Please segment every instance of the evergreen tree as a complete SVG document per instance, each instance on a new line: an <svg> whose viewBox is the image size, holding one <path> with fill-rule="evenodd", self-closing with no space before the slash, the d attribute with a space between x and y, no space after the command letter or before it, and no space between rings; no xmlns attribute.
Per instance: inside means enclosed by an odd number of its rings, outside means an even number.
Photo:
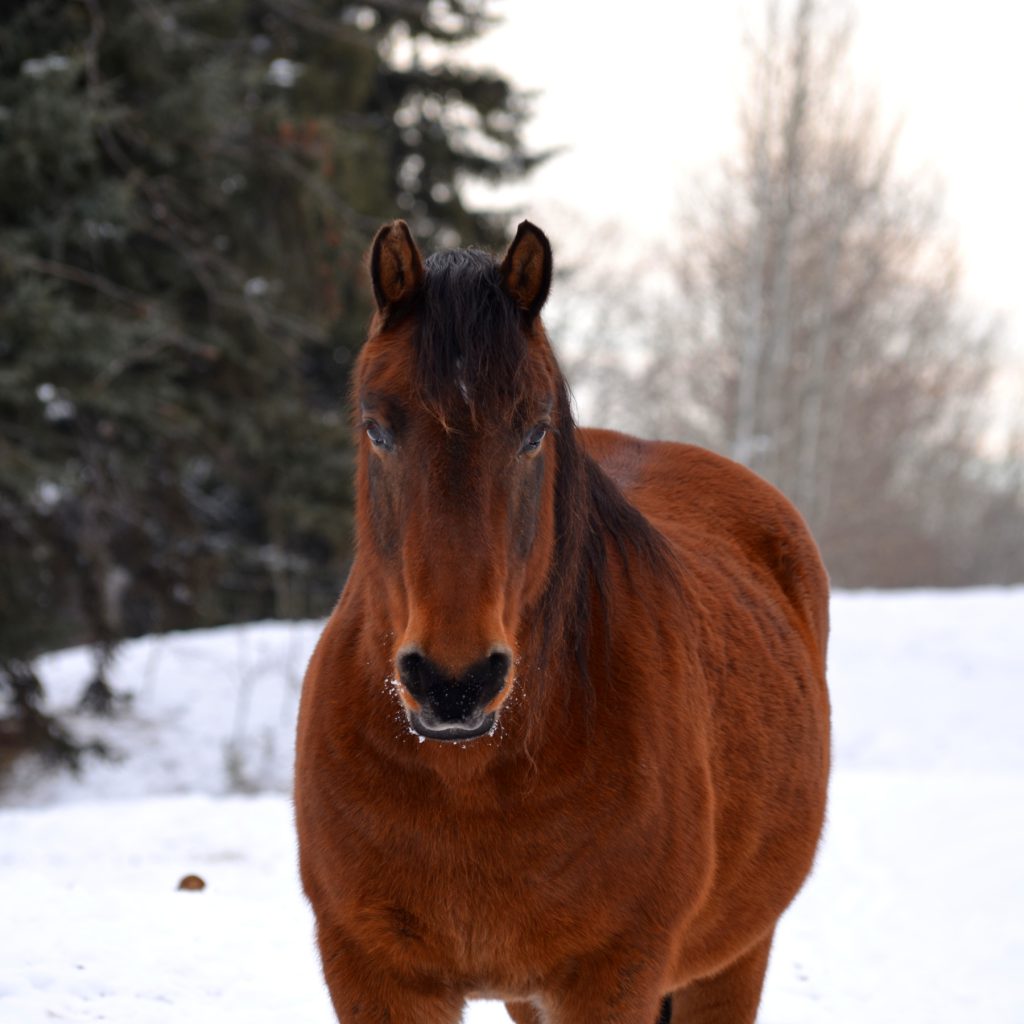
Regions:
<svg viewBox="0 0 1024 1024"><path fill-rule="evenodd" d="M367 241L380 221L402 214L421 237L442 244L497 241L502 218L466 208L459 187L467 178L512 179L537 162L521 146L525 99L501 77L446 62L447 44L476 35L488 24L482 4L471 0L350 3L319 0L31 0L0 12L0 677L23 710L39 701L30 660L43 649L78 640L94 641L100 653L92 699L108 704L102 670L117 639L137 632L260 617L322 614L337 594L349 548L350 432L344 400L348 371L369 312L361 264Z"/></svg>

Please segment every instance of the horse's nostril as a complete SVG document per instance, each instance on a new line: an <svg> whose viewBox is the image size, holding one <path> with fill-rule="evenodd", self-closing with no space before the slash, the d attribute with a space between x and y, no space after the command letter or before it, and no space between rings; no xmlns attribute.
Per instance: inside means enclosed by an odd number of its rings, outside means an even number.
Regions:
<svg viewBox="0 0 1024 1024"><path fill-rule="evenodd" d="M508 673L511 665L511 659L509 654L504 651L495 651L489 655L487 660L489 669L493 677L504 680Z"/></svg>
<svg viewBox="0 0 1024 1024"><path fill-rule="evenodd" d="M484 707L497 697L505 685L512 661L510 652L505 648L496 648L488 655L460 672L451 673L432 661L418 647L410 647L397 654L396 661L399 679L409 695L422 705L424 712L439 721L450 722L465 721L479 717Z"/></svg>
<svg viewBox="0 0 1024 1024"><path fill-rule="evenodd" d="M397 659L397 664L400 680L413 695L423 688L425 682L424 677L427 660L419 650L410 650L400 653Z"/></svg>
<svg viewBox="0 0 1024 1024"><path fill-rule="evenodd" d="M398 659L398 665L401 672L407 672L411 673L417 671L424 660L423 655L416 651L410 651L401 654Z"/></svg>
<svg viewBox="0 0 1024 1024"><path fill-rule="evenodd" d="M465 678L473 680L477 690L477 698L481 706L486 705L498 695L505 685L511 665L511 657L507 649L495 649L485 660L469 670Z"/></svg>

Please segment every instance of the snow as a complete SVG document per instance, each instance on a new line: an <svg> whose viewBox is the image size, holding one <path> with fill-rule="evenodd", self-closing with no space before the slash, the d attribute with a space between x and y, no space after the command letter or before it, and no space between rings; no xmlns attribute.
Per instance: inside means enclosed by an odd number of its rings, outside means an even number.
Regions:
<svg viewBox="0 0 1024 1024"><path fill-rule="evenodd" d="M90 761L79 779L22 768L0 798L0 1024L43 1022L299 1021L328 1024L335 1020L319 973L309 912L298 885L288 789L295 710L301 675L320 626L314 622L261 624L140 639L122 647L111 674L115 688L133 694L126 714L115 722L79 716L75 728L119 751L118 762ZM895 1022L1018 1024L1024 1020L1024 649L1024 588L841 594L834 599L830 670L835 722L835 765L826 837L813 876L779 927L759 1020L764 1024ZM40 669L55 707L70 707L93 670L88 652L74 649L43 658ZM498 1003L474 1003L466 1010L466 1024L500 1024L509 1020ZM178 880L193 872L208 883L200 892L177 891Z"/></svg>
<svg viewBox="0 0 1024 1024"><path fill-rule="evenodd" d="M0 903L5 921L0 940L0 1020L7 1024L33 1024L37 1021L107 1021L142 1024L172 1021L243 1020L249 1022L332 1021L314 952L308 911L297 894L290 808L281 796L213 798L195 795L100 803L82 802L40 810L8 810L0 821ZM177 882L186 873L196 873L208 883L203 892L177 891Z"/></svg>

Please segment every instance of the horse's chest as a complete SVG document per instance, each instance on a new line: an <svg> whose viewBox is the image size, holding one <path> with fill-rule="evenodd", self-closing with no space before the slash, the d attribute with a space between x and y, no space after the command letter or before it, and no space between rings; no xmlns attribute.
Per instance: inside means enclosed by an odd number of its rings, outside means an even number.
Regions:
<svg viewBox="0 0 1024 1024"><path fill-rule="evenodd" d="M579 853L557 846L544 835L519 837L497 822L489 832L438 822L432 833L408 848L408 858L378 862L378 869L363 874L359 916L364 943L380 948L385 942L394 967L412 972L426 972L458 980L465 989L489 996L513 995L534 989L537 979L588 945L584 937L596 927L604 911L595 907Z"/></svg>

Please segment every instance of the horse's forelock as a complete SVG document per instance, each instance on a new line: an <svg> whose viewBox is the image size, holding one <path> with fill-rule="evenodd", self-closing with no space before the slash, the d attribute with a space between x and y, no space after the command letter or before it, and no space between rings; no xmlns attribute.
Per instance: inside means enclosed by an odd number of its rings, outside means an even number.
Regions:
<svg viewBox="0 0 1024 1024"><path fill-rule="evenodd" d="M422 400L443 423L454 423L468 413L474 421L481 417L513 416L526 397L529 386L528 341L521 324L521 312L501 287L498 264L488 253L470 249L435 253L425 263L425 277L414 338L416 354L416 388Z"/></svg>

